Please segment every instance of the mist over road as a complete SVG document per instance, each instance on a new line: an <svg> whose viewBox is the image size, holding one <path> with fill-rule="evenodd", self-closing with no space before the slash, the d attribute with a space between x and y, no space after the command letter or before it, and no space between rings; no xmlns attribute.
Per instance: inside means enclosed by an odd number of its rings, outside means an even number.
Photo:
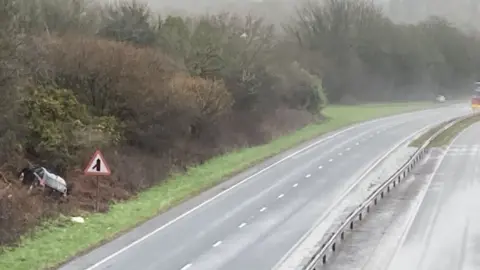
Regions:
<svg viewBox="0 0 480 270"><path fill-rule="evenodd" d="M480 123L476 123L462 132L447 149L434 149L425 163L417 168L409 179L392 192L379 206L375 208L366 220L360 224L342 245L339 252L326 266L325 270L353 269L384 270L401 270L405 269L418 270L467 270L480 269L480 260L478 256L480 249L480 217L477 212L480 206Z"/></svg>
<svg viewBox="0 0 480 270"><path fill-rule="evenodd" d="M402 244L388 269L393 270L409 269L416 270L448 270L452 269L463 270L480 268L480 260L478 256L480 249L480 217L478 213L480 205L480 122L469 128L457 138L447 150L439 168L435 171L427 192Z"/></svg>
<svg viewBox="0 0 480 270"><path fill-rule="evenodd" d="M369 169L373 162L386 154L394 146L422 128L467 113L470 109L465 105L455 105L436 109L390 117L368 122L344 130L317 141L310 147L292 150L229 181L228 185L239 184L218 196L199 206L201 202L214 194L209 194L186 203L146 223L114 241L70 262L59 269L114 269L118 270L143 269L182 270L189 269L249 269L256 270L271 269L312 226L320 217L333 209L341 197L359 180L359 176Z"/></svg>

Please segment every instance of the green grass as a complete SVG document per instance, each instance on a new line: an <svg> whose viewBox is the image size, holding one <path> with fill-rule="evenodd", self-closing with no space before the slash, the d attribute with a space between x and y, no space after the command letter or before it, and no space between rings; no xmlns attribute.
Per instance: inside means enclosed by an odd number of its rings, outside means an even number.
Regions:
<svg viewBox="0 0 480 270"><path fill-rule="evenodd" d="M442 123L435 126L435 127L430 129L419 137L411 142L409 146L416 147L420 147L431 137L437 132L445 126L448 124L446 123Z"/></svg>
<svg viewBox="0 0 480 270"><path fill-rule="evenodd" d="M211 160L201 166L192 168L184 175L173 176L162 184L142 192L138 197L127 202L112 205L111 210L106 214L90 214L85 217L86 222L82 224L73 224L64 217L43 225L36 230L34 237L24 237L21 241L19 247L6 250L0 255L0 269L45 269L54 267L81 252L105 242L158 214L203 191L214 186L232 175L246 169L255 164L308 140L331 131L356 123L376 118L430 107L432 103L398 103L394 104L373 104L357 106L331 106L324 110L324 115L329 119L321 123L308 126L296 132L273 141L266 145L240 150Z"/></svg>
<svg viewBox="0 0 480 270"><path fill-rule="evenodd" d="M461 132L473 124L479 121L480 121L480 115L474 115L476 116L469 117L453 125L449 128L443 132L431 142L428 146L429 147L445 147L450 144L451 141Z"/></svg>

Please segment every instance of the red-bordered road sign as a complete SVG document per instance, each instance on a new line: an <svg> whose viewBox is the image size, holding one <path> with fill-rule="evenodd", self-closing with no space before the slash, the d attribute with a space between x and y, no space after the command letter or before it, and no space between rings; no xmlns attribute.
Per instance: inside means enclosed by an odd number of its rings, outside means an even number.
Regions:
<svg viewBox="0 0 480 270"><path fill-rule="evenodd" d="M84 170L84 174L86 175L95 176L106 176L111 175L111 172L109 167L105 159L102 154L99 150L96 150L90 161L87 166Z"/></svg>

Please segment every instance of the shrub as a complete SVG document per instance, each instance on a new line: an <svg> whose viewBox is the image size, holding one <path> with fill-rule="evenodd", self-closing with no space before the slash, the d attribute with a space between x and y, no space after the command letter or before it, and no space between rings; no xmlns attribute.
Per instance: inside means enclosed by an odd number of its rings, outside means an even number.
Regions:
<svg viewBox="0 0 480 270"><path fill-rule="evenodd" d="M68 213L73 209L93 209L91 198L97 189L89 177L83 177L79 166L94 147L101 147L115 171L111 177L102 178L101 204L105 210L109 201L127 199L133 194L162 180L169 174L203 162L213 156L240 147L260 144L322 118L322 111L328 103L352 103L427 98L440 93L449 96L460 95L480 73L480 39L473 34L462 31L446 20L433 17L416 24L404 25L394 23L371 1L345 0L329 0L304 5L283 30L266 22L263 18L226 13L193 17L159 16L150 10L146 4L125 1L106 5L80 0L0 0L0 115L0 169L12 173L30 161L39 162L56 168L78 184L78 189L67 204L57 204L36 193L35 200L23 200L28 196L16 187L11 188L15 198L27 202L20 204L2 195L11 192L0 185L0 216L8 217L8 221L0 220L0 244L13 241L41 218L61 210ZM280 3L261 3L261 9L277 8Z"/></svg>
<svg viewBox="0 0 480 270"><path fill-rule="evenodd" d="M28 129L28 135L25 143L27 151L32 155L37 157L45 164L50 164L59 170L64 171L71 164L78 162L78 154L88 148L93 146L102 147L113 145L120 142L121 137L119 125L114 117L97 117L88 113L86 106L79 103L71 90L62 89L58 89L51 87L37 87L32 89L29 94L23 101L24 115Z"/></svg>

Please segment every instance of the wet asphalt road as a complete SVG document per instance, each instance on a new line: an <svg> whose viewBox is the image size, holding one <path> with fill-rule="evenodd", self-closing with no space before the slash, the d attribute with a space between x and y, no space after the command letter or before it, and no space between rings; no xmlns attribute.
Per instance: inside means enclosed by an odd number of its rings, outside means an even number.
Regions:
<svg viewBox="0 0 480 270"><path fill-rule="evenodd" d="M360 175L371 167L372 163L386 154L392 147L426 126L464 114L469 111L467 105L454 105L437 109L390 117L364 123L325 136L267 161L235 177L223 184L155 218L113 241L82 256L61 267L62 270L97 269L130 270L134 269L149 270L155 269L164 270L212 270L216 269L241 270L270 270L310 228L319 217L329 212L351 187L358 183Z"/></svg>

